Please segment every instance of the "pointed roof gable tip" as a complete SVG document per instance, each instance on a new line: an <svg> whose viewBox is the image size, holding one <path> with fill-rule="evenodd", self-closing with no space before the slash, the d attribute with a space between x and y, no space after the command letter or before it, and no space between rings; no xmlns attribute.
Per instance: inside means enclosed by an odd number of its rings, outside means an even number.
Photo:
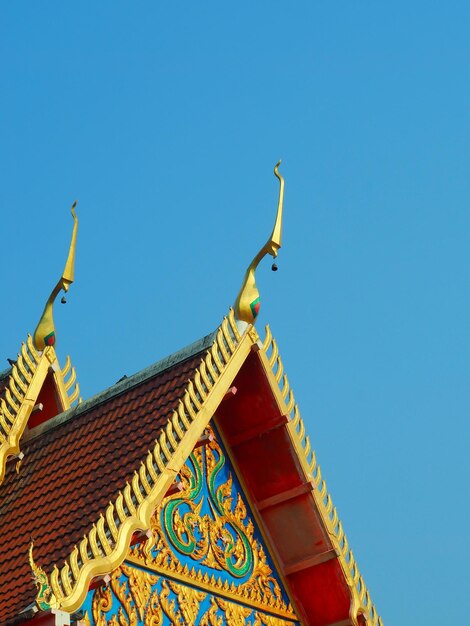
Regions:
<svg viewBox="0 0 470 626"><path fill-rule="evenodd" d="M47 301L40 319L33 336L34 347L39 351L43 350L48 346L54 346L56 342L56 336L55 327L53 319L53 306L56 298L61 291L67 292L70 286L74 281L74 274L75 254L78 225L78 219L75 212L76 200L71 207L71 212L74 222L70 246L67 259L64 270L61 277L53 289ZM65 295L61 301L65 304Z"/></svg>
<svg viewBox="0 0 470 626"><path fill-rule="evenodd" d="M242 286L237 297L234 305L235 317L241 331L249 324L254 324L258 315L260 307L260 295L256 284L255 273L257 267L262 259L269 253L275 259L281 246L284 187L284 180L278 170L281 161L279 161L274 168L274 173L280 183L278 204L275 222L272 233L265 244L256 255L248 267L245 274ZM277 271L277 266L273 263L272 270Z"/></svg>
<svg viewBox="0 0 470 626"><path fill-rule="evenodd" d="M7 460L20 454L20 441L28 425L35 426L68 409L80 401L80 389L76 379L76 373L68 356L65 365L61 370L54 348L56 337L53 315L53 303L62 289L66 293L74 280L74 270L78 220L75 212L76 200L70 208L74 224L67 259L61 277L50 294L33 336L28 335L27 339L22 345L16 361L8 359L12 367L0 373L0 485L4 478Z"/></svg>
<svg viewBox="0 0 470 626"><path fill-rule="evenodd" d="M59 403L60 411L71 406L74 402L78 401L79 388L75 381L75 372L69 362L64 371L60 369L53 346L48 346L40 353L35 348L30 335L22 345L16 361L0 382L0 485L5 475L6 463L10 456L16 456L20 451L20 441L43 388L46 379L50 379L50 383L55 389L51 402ZM53 409L48 406L49 416Z"/></svg>

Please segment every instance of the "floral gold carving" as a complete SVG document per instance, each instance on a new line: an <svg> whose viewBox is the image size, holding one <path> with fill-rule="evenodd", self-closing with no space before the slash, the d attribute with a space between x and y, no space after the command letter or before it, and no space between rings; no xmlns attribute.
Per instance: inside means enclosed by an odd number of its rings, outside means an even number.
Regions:
<svg viewBox="0 0 470 626"><path fill-rule="evenodd" d="M240 494L222 448L218 443L214 432L209 428L206 445L195 448L180 472L181 489L163 500L151 519L151 535L148 541L132 546L127 560L114 571L108 584L93 591L92 612L96 626L189 626L196 624L203 626L293 626L298 620L280 585L243 498Z"/></svg>
<svg viewBox="0 0 470 626"><path fill-rule="evenodd" d="M165 498L151 520L152 538L145 544L131 548L131 560L158 572L223 595L248 601L254 606L275 609L285 615L296 619L292 607L285 601L279 584L274 576L263 546L256 536L254 526L242 497L235 489L231 472L223 472L226 461L225 455L212 430L208 428L209 443L194 450L180 472L182 490Z"/></svg>
<svg viewBox="0 0 470 626"><path fill-rule="evenodd" d="M124 565L114 571L108 584L94 590L92 601L92 616L94 626L162 626L167 623L176 626L223 626L227 624L231 626L293 626L294 622L256 610L251 607L216 596L209 596L209 606L201 606L208 594L193 587L151 575L140 569Z"/></svg>

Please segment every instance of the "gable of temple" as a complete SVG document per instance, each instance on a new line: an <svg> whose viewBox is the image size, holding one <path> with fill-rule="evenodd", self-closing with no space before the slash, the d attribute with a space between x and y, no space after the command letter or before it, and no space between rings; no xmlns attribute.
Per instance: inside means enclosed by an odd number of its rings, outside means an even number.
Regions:
<svg viewBox="0 0 470 626"><path fill-rule="evenodd" d="M281 243L283 180L275 168L281 187L274 232L249 265L235 305L214 333L81 403L76 378L69 359L61 370L54 349L56 336L52 316L53 300L72 283L77 220L75 214L72 241L64 273L51 293L32 339L28 339L11 369L0 375L0 525L9 545L0 552L0 624L11 626L119 625L199 624L215 626L226 624L302 624L316 626L350 626L381 625L326 487L269 326L263 339L254 327L260 304L254 270L267 253L275 257Z"/></svg>
<svg viewBox="0 0 470 626"><path fill-rule="evenodd" d="M76 374L68 356L63 370L61 369L54 348L56 339L53 317L53 304L61 289L67 292L74 279L74 262L78 222L75 212L75 202L71 210L74 222L70 247L64 270L61 277L51 292L33 336L28 336L26 341L22 344L16 360L8 359L12 368L0 374L0 484L5 477L6 465L9 458L16 457L21 460L23 455L20 449L20 440L28 426L32 428L73 406L79 400L79 387L76 381Z"/></svg>
<svg viewBox="0 0 470 626"><path fill-rule="evenodd" d="M143 625L148 624L258 624L297 624L297 618L261 533L258 524L242 490L226 452L213 428L207 427L203 441L193 451L181 469L175 492L165 497L151 518L149 537L131 547L124 563L112 573L108 582L89 592L82 609L84 622L92 624L114 623Z"/></svg>
<svg viewBox="0 0 470 626"><path fill-rule="evenodd" d="M0 385L0 483L4 479L7 461L12 457L22 458L20 447L20 440L27 427L32 428L71 407L78 401L79 391L75 370L71 366L70 357L62 370L53 347L49 346L42 352L37 352L30 335L19 351L16 361L12 361L12 367L1 374Z"/></svg>

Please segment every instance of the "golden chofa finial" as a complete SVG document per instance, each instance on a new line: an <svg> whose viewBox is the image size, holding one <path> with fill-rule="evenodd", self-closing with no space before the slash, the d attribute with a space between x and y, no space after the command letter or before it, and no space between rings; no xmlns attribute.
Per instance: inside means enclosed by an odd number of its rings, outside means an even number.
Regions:
<svg viewBox="0 0 470 626"><path fill-rule="evenodd" d="M74 271L75 253L78 224L78 219L75 212L77 201L72 204L71 212L73 217L74 223L69 251L63 274L52 291L46 303L43 313L34 333L33 338L33 343L37 350L42 351L47 346L53 346L56 340L55 333L55 328L53 318L53 305L56 298L61 290L67 292L74 279ZM63 302L66 302L64 297Z"/></svg>
<svg viewBox="0 0 470 626"><path fill-rule="evenodd" d="M274 173L280 183L278 206L276 218L273 230L271 236L255 257L247 269L242 286L239 293L234 306L235 318L248 324L254 324L260 308L260 298L255 279L255 270L262 259L268 254L275 258L281 245L284 186L284 179L279 173L278 169L281 162L280 160L274 168ZM273 263L273 270L277 269Z"/></svg>

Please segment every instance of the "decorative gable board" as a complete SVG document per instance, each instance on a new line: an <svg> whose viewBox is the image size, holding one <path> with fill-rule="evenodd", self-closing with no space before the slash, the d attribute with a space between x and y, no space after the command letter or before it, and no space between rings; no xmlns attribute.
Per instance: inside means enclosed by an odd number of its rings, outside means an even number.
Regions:
<svg viewBox="0 0 470 626"><path fill-rule="evenodd" d="M113 572L108 582L89 592L82 609L85 613L84 621L97 626L112 624L143 626L148 624L215 625L229 624L264 625L291 625L299 623L253 513L220 439L212 428L208 429L204 444L195 448L179 473L179 488L165 498L152 516L149 540L131 546L127 560Z"/></svg>

